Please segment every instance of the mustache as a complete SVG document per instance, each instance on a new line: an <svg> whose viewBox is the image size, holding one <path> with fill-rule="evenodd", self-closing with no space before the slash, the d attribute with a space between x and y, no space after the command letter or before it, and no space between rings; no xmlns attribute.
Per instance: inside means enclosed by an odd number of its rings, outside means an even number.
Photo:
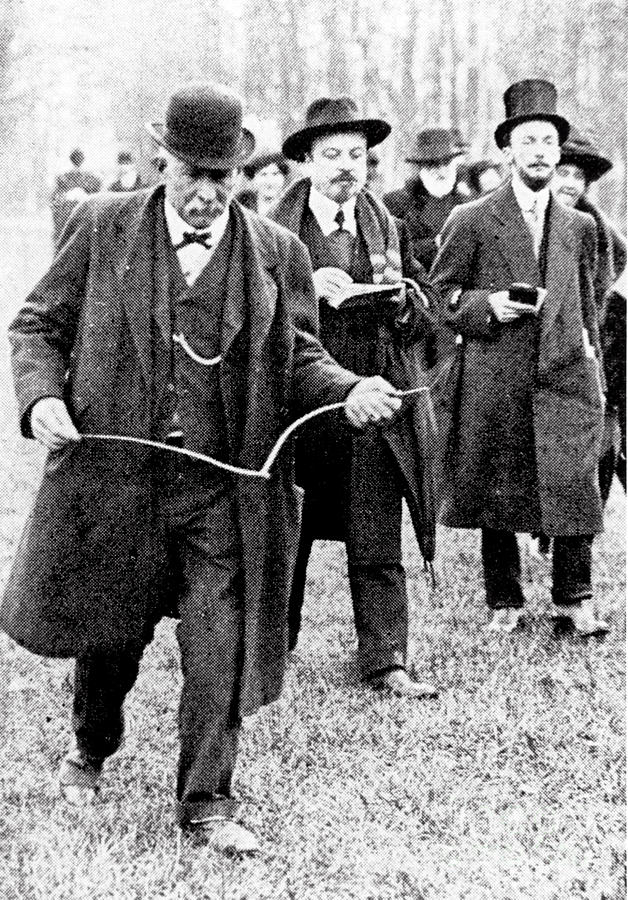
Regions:
<svg viewBox="0 0 628 900"><path fill-rule="evenodd" d="M342 173L334 178L332 179L332 183L354 182L358 180L352 174L347 172L348 173Z"/></svg>

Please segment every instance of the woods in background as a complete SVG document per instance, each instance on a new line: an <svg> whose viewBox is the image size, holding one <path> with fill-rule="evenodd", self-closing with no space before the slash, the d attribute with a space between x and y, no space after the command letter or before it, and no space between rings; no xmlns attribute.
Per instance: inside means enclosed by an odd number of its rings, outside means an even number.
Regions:
<svg viewBox="0 0 628 900"><path fill-rule="evenodd" d="M213 78L233 85L243 93L254 129L270 143L289 131L313 96L351 94L366 113L388 119L394 131L383 152L380 168L388 188L403 180L403 151L418 128L431 124L458 126L476 157L496 154L491 132L501 113L503 88L520 77L547 77L557 85L565 114L592 135L614 163L613 172L600 187L599 202L618 222L625 222L625 20L622 0L467 0L345 0L177 0L176 5L150 0L99 2L95 0L42 0L28 5L18 0L0 0L0 82L2 130L0 161L8 206L16 211L44 207L56 168L74 144L84 147L89 164L106 174L113 171L119 146L134 147L147 171L154 150L142 129L175 85L187 80Z"/></svg>

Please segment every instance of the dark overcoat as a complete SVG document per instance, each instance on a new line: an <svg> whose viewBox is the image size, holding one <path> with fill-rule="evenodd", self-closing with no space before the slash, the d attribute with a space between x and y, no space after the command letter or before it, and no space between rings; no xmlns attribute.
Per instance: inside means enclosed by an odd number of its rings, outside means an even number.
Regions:
<svg viewBox="0 0 628 900"><path fill-rule="evenodd" d="M488 196L454 210L443 232L442 244L431 273L443 296L443 320L460 337L455 358L437 405L439 428L439 505L441 522L452 527L482 527L557 535L593 534L602 530L602 512L596 471L603 429L603 400L598 327L593 281L595 270L595 226L590 217L550 201L545 282L547 297L538 317L525 316L510 324L501 324L492 317L488 293L506 289L515 281L541 285L541 274L531 239L510 183Z"/></svg>
<svg viewBox="0 0 628 900"><path fill-rule="evenodd" d="M155 342L165 322L155 327L152 310L168 309L167 298L156 296L167 289L166 262L153 254L155 207L161 200L163 187L127 195L102 195L83 204L69 224L59 254L10 327L15 380L24 433L29 435L29 408L41 396L65 397L80 432L151 437L152 414L167 386L169 371L156 364ZM171 602L164 533L154 491L158 452L135 446L84 441L70 452L49 454L40 490L21 540L0 611L0 625L17 641L34 652L50 656L75 656L88 647L143 646L156 621ZM233 204L231 215L237 217L244 241L243 273L229 273L222 328L221 393L225 411L230 462L259 470L280 432L301 411L343 399L358 379L333 362L316 339L316 305L306 249L291 233ZM239 477L234 485L241 542L245 618L239 709L243 715L276 698L281 688L287 642L286 611L300 524L300 490L294 486L292 453L288 447L279 456L270 481Z"/></svg>

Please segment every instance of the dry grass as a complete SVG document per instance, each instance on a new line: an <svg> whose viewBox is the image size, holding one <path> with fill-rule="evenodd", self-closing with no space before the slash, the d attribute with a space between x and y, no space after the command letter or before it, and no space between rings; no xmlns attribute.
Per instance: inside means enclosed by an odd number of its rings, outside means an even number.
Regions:
<svg viewBox="0 0 628 900"><path fill-rule="evenodd" d="M607 533L594 545L598 609L611 617L613 630L605 640L555 639L549 621L549 572L546 560L527 560L528 624L511 639L486 635L476 535L444 530L440 536L440 588L429 594L408 528L407 555L412 612L411 658L418 674L435 680L443 689L439 700L411 704L374 696L359 686L353 662L354 636L342 554L336 545L319 545L311 570L305 630L280 702L246 723L236 781L246 802L245 819L259 833L265 850L258 860L236 861L200 853L179 839L173 821L174 772L177 749L175 724L180 677L171 621L164 622L145 657L139 681L128 702L128 737L124 750L109 763L104 803L81 814L68 809L54 796L53 776L68 741L70 693L65 677L71 664L36 659L0 636L0 900L351 900L618 900L624 896L624 782L625 498L615 489L609 510ZM4 352L1 371L6 389L0 420L2 484L0 583L3 579L39 475L42 454L16 435ZM4 259L2 329L24 292L24 248L11 248L6 238Z"/></svg>

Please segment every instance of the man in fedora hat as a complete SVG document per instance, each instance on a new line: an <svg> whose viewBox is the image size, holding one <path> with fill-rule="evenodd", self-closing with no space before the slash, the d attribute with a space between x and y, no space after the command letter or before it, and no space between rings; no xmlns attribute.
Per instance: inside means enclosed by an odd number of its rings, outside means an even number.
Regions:
<svg viewBox="0 0 628 900"><path fill-rule="evenodd" d="M612 169L612 162L604 156L588 136L572 127L569 137L561 149L561 157L552 184L553 193L566 206L590 214L595 221L597 233L597 266L595 278L596 300L601 321L604 364L608 387L605 422L605 432L600 465L600 483L603 501L607 500L616 470L625 490L626 428L625 408L626 404L625 379L616 377L625 364L625 298L614 288L626 265L626 239L588 194L589 186Z"/></svg>
<svg viewBox="0 0 628 900"><path fill-rule="evenodd" d="M369 150L385 139L391 128L384 120L361 117L353 100L343 97L316 99L307 110L305 124L286 139L282 148L289 159L309 163L309 176L294 183L283 196L273 214L276 221L292 230L306 244L313 262L315 288L320 304L321 342L340 363L361 374L383 374L398 388L417 386L426 364L422 357L433 329L430 307L435 296L422 267L412 259L410 247L383 204L365 188ZM297 645L309 557L314 539L342 540L346 543L349 577L358 641L360 675L369 686L409 697L433 696L432 685L413 681L406 671L408 631L408 604L401 555L401 522L402 496L406 496L424 557L431 561L434 551L434 517L430 433L425 394L405 405L404 412L390 428L357 432L320 419L305 430L297 448L297 480L306 490L301 540L290 607L290 646ZM389 310L384 296L344 309L341 299L357 284L397 284L405 274L417 283Z"/></svg>
<svg viewBox="0 0 628 900"><path fill-rule="evenodd" d="M406 224L416 257L428 271L437 253L437 239L447 218L454 207L469 200L469 189L458 181L458 168L466 147L458 128L429 127L418 132L413 146L405 158L411 174L404 186L385 195L383 199L390 212Z"/></svg>
<svg viewBox="0 0 628 900"><path fill-rule="evenodd" d="M22 431L50 449L40 491L20 544L0 610L0 624L16 641L40 655L76 657L73 711L74 745L62 763L59 786L66 799L83 804L99 793L104 762L120 745L123 734L123 703L136 678L142 654L162 613L176 613L183 674L179 722L181 749L177 784L178 820L182 828L199 830L216 848L246 852L258 849L254 835L236 823L237 805L231 787L242 717L279 697L287 648L287 606L298 533L300 493L294 486L292 453L285 447L268 479L237 477L190 454L257 471L292 417L324 403L344 401L348 420L356 426L390 416L402 403L384 379L361 379L337 365L318 343L316 302L308 253L293 235L233 202L238 170L254 150L253 136L242 127L242 103L230 90L214 84L192 84L171 95L165 122L147 126L167 157L163 186L130 194L103 195L81 206L67 227L61 251L13 321L10 332ZM89 440L89 434L119 435L159 442L160 450L132 443Z"/></svg>
<svg viewBox="0 0 628 900"><path fill-rule="evenodd" d="M505 93L506 118L497 128L494 136L512 173L508 183L488 196L455 209L444 228L441 246L431 274L442 291L444 321L458 337L456 360L440 400L439 456L440 520L450 527L482 529L482 559L491 630L509 633L518 625L524 603L516 532L542 534L554 539L552 597L555 617L584 636L607 630L607 624L595 615L592 604L591 551L593 535L602 530L602 509L596 472L604 419L598 321L594 292L596 227L590 217L566 208L551 198L549 186L560 159L560 149L569 134L569 123L556 112L557 96L554 84L534 78L513 84Z"/></svg>

